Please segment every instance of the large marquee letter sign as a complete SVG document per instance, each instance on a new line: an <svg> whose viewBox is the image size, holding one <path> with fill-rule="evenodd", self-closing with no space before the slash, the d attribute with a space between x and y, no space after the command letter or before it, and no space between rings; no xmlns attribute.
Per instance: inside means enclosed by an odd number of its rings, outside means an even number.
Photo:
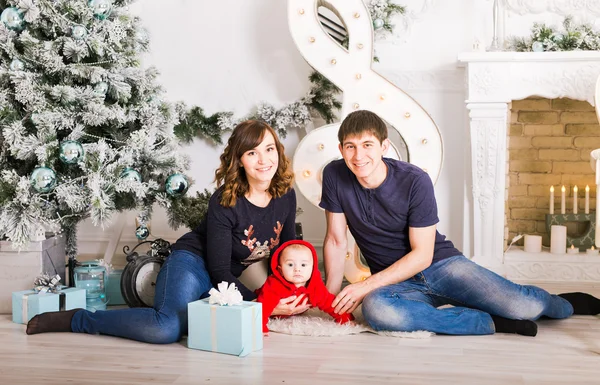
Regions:
<svg viewBox="0 0 600 385"><path fill-rule="evenodd" d="M353 111L361 109L373 111L399 132L407 147L408 161L424 169L435 183L440 173L443 157L442 140L438 129L431 117L416 101L372 69L373 51L373 30L371 18L367 8L361 0L331 0L327 2L318 0L288 0L288 18L291 34L299 50L308 63L343 91L341 118ZM340 124L336 123L313 130L300 142L294 156L293 165L299 190L310 202L318 206L321 190L321 173L324 166L332 160L340 157L337 134ZM319 21L318 6L325 6L339 17L349 35L348 50L342 47L324 31ZM360 263L359 251L351 238L345 272L346 277L351 283L369 277L368 269ZM398 158L397 152L387 156Z"/></svg>

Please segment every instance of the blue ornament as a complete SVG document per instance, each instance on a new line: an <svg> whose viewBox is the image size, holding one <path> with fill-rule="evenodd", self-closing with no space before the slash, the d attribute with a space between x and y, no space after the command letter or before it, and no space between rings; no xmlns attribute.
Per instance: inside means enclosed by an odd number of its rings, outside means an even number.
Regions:
<svg viewBox="0 0 600 385"><path fill-rule="evenodd" d="M379 30L379 29L383 28L384 24L384 20L383 20L379 18L373 20L373 26L375 30Z"/></svg>
<svg viewBox="0 0 600 385"><path fill-rule="evenodd" d="M74 39L79 40L80 40L86 37L88 33L86 28L84 26L80 25L75 25L71 30L71 35Z"/></svg>
<svg viewBox="0 0 600 385"><path fill-rule="evenodd" d="M110 14L112 12L112 8L113 4L112 0L89 0L88 5L91 8L94 15L97 19L103 20L107 18Z"/></svg>
<svg viewBox="0 0 600 385"><path fill-rule="evenodd" d="M141 174L137 171L131 168L127 168L121 173L120 177L123 179L131 180L132 181L141 182L142 180Z"/></svg>
<svg viewBox="0 0 600 385"><path fill-rule="evenodd" d="M42 193L46 193L52 191L56 184L56 176L55 172L51 169L46 167L38 167L33 170L30 179L30 181L34 189L38 192Z"/></svg>
<svg viewBox="0 0 600 385"><path fill-rule="evenodd" d="M168 177L165 187L166 187L166 191L170 196L175 197L179 197L184 196L189 186L189 183L186 177L182 174L177 173Z"/></svg>
<svg viewBox="0 0 600 385"><path fill-rule="evenodd" d="M544 52L544 47L543 43L537 41L532 44L532 50L535 52Z"/></svg>
<svg viewBox="0 0 600 385"><path fill-rule="evenodd" d="M3 10L0 16L0 20L4 23L7 28L18 31L22 30L24 26L24 21L22 12L18 9L14 7L10 7Z"/></svg>
<svg viewBox="0 0 600 385"><path fill-rule="evenodd" d="M77 163L83 159L84 154L84 150L80 142L71 140L67 140L60 143L60 151L59 156L62 162L69 164L73 164Z"/></svg>
<svg viewBox="0 0 600 385"><path fill-rule="evenodd" d="M150 234L149 228L144 225L141 225L136 228L135 234L138 240L145 240Z"/></svg>
<svg viewBox="0 0 600 385"><path fill-rule="evenodd" d="M104 82L98 82L100 83L96 83L94 87L94 92L99 95L106 95L106 94L108 91L109 87L108 83Z"/></svg>
<svg viewBox="0 0 600 385"><path fill-rule="evenodd" d="M20 71L24 70L24 64L21 60L17 59L13 59L10 64L9 66L10 70L15 71Z"/></svg>

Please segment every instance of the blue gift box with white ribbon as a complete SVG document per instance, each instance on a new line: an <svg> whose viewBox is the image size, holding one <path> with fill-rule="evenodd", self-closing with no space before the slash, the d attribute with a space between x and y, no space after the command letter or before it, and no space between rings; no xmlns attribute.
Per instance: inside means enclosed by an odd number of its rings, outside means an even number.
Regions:
<svg viewBox="0 0 600 385"><path fill-rule="evenodd" d="M221 306L216 304L209 304L208 298L188 303L188 347L191 348L235 355L243 357L254 351L262 350L263 345L262 322L262 304L257 302L250 302L244 301L238 304Z"/></svg>
<svg viewBox="0 0 600 385"><path fill-rule="evenodd" d="M86 293L85 289L65 287L64 285L57 293L48 292L44 293L31 290L20 291L12 293L12 320L16 323L27 324L31 318L38 314L54 311L61 311L79 308L86 309Z"/></svg>

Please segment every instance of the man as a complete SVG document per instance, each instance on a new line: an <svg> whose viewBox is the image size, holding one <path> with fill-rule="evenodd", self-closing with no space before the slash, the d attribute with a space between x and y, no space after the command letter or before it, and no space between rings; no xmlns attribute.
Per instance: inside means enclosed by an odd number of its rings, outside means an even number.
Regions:
<svg viewBox="0 0 600 385"><path fill-rule="evenodd" d="M338 134L339 146L343 159L331 162L323 171L323 188L320 206L326 210L327 228L324 247L327 287L331 293L339 293L333 303L336 312L341 314L354 311L362 301L364 318L374 330L404 331L427 330L435 333L460 335L502 332L533 336L537 335L537 324L532 322L540 317L565 318L573 314L600 314L600 300L586 293L571 293L555 296L537 287L516 284L470 261L436 230L437 208L432 182L427 173L412 164L383 157L390 145L385 124L377 115L369 111L357 111L348 115L343 121ZM364 281L348 285L340 292L343 276L344 261L347 250L347 226L353 235L373 274ZM455 307L437 308L449 304Z"/></svg>

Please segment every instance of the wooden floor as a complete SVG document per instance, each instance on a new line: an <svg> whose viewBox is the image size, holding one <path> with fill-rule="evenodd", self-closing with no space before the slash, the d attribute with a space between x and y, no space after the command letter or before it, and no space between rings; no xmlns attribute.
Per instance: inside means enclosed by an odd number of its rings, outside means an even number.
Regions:
<svg viewBox="0 0 600 385"><path fill-rule="evenodd" d="M600 317L576 316L563 321L539 320L539 334L534 338L502 334L490 336L468 336L462 337L437 335L427 339L411 339L386 337L365 333L358 335L332 338L293 336L273 333L265 339L264 349L245 358L188 349L184 342L163 346L151 345L112 337L65 333L57 333L27 336L23 325L13 324L9 315L0 315L0 384L278 384L350 384L354 383L439 384L600 384ZM585 290L600 296L600 286L546 285L550 292Z"/></svg>

